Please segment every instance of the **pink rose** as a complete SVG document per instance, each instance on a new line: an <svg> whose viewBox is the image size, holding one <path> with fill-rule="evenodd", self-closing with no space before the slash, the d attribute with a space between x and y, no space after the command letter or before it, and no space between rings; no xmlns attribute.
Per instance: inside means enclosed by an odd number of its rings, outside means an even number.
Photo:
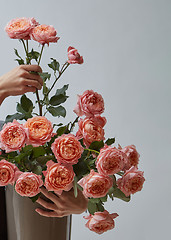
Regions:
<svg viewBox="0 0 171 240"><path fill-rule="evenodd" d="M95 212L94 215L90 215L86 217L83 218L88 219L88 222L84 225L87 227L92 231L97 232L95 233L101 234L105 232L114 228L115 226L114 220L113 219L119 216L117 213L108 214L110 213L106 210L102 212Z"/></svg>
<svg viewBox="0 0 171 240"><path fill-rule="evenodd" d="M131 146L127 146L120 150L123 152L127 155L127 161L125 165L124 170L128 170L130 167L135 166L137 167L139 162L139 158L140 156L136 149L137 148L133 145L129 145Z"/></svg>
<svg viewBox="0 0 171 240"><path fill-rule="evenodd" d="M15 176L16 176L16 172L19 171L17 167L13 164L9 162L4 159L0 161L0 186L5 186L9 184L12 184L13 185L16 179Z"/></svg>
<svg viewBox="0 0 171 240"><path fill-rule="evenodd" d="M79 116L86 115L84 116L90 117L95 115L99 115L103 113L104 111L104 101L101 95L96 92L95 92L92 90L86 90L82 95L78 95L78 98L76 107L74 108L74 112Z"/></svg>
<svg viewBox="0 0 171 240"><path fill-rule="evenodd" d="M143 173L142 171L138 171L137 167L132 167L128 170L127 170L123 176L117 180L117 184L119 189L127 196L128 196L142 190L143 184L145 180L144 176L143 178Z"/></svg>
<svg viewBox="0 0 171 240"><path fill-rule="evenodd" d="M105 147L100 150L100 154L98 156L96 161L96 165L97 169L100 174L111 175L115 174L122 170L123 170L126 160L127 162L127 157L125 153L124 153L118 149L114 147L108 146L106 145Z"/></svg>
<svg viewBox="0 0 171 240"><path fill-rule="evenodd" d="M26 40L30 39L30 35L34 27L36 27L39 23L33 18L26 18L22 17L24 18L19 18L11 20L7 25L5 28L5 30L10 38L15 39L22 39Z"/></svg>
<svg viewBox="0 0 171 240"><path fill-rule="evenodd" d="M49 25L48 25L42 24L44 25L39 25L33 29L32 33L31 35L33 39L43 45L46 44L50 45L48 44L51 42L57 42L59 39L60 38L56 36L57 34L57 33L53 26Z"/></svg>
<svg viewBox="0 0 171 240"><path fill-rule="evenodd" d="M83 62L83 57L79 55L81 54L78 53L78 50L73 47L70 46L68 49L68 63L73 64L77 64L75 63L80 64L84 63Z"/></svg>
<svg viewBox="0 0 171 240"><path fill-rule="evenodd" d="M43 172L45 176L45 186L48 191L53 191L58 194L61 195L63 190L65 191L69 191L73 186L73 182L75 174L71 165L66 165L58 163L55 163L51 160L46 163L47 167L47 171L45 171Z"/></svg>
<svg viewBox="0 0 171 240"><path fill-rule="evenodd" d="M18 194L22 196L31 197L35 196L40 192L40 188L43 184L42 177L31 172L23 172L25 173L21 173L21 174L18 178L16 182L15 189Z"/></svg>
<svg viewBox="0 0 171 240"><path fill-rule="evenodd" d="M91 169L90 174L84 177L78 181L78 184L83 188L83 192L84 196L88 198L89 197L96 198L105 197L108 191L112 186L113 184L113 179L108 176L102 175L98 173Z"/></svg>
<svg viewBox="0 0 171 240"><path fill-rule="evenodd" d="M36 116L36 117L31 118L27 120L27 121L24 125L24 127L28 129L28 138L27 143L28 145L32 145L35 147L37 147L41 145L44 145L45 143L50 141L53 135L53 127L51 122L45 117L40 116Z"/></svg>
<svg viewBox="0 0 171 240"><path fill-rule="evenodd" d="M72 134L63 134L63 135L55 139L54 143L51 146L51 148L56 158L59 163L71 164L75 164L77 163L79 158L80 158L83 151L84 150L77 138Z"/></svg>
<svg viewBox="0 0 171 240"><path fill-rule="evenodd" d="M8 153L9 152L20 150L25 145L27 138L27 129L24 128L22 124L20 124L15 120L14 119L12 123L10 123L4 124L3 128L0 133L0 148L4 150Z"/></svg>
<svg viewBox="0 0 171 240"><path fill-rule="evenodd" d="M86 146L89 147L90 144L95 141L100 141L105 139L104 136L104 130L103 128L106 122L106 118L105 117L97 116L98 117L94 117L82 119L78 122L79 126L79 128L76 134L76 135L79 139L83 138L83 141Z"/></svg>

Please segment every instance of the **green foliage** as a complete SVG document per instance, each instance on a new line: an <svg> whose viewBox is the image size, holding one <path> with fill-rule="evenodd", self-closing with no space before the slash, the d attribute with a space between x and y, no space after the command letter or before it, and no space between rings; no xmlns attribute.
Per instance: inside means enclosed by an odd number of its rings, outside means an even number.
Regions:
<svg viewBox="0 0 171 240"><path fill-rule="evenodd" d="M66 126L59 127L57 130L57 135L60 136L65 133L65 134L68 133L69 133L68 125L64 125Z"/></svg>
<svg viewBox="0 0 171 240"><path fill-rule="evenodd" d="M50 107L47 108L48 112L52 114L52 116L57 117L61 117L59 116L65 117L66 115L66 111L64 107L63 106L55 107L50 106Z"/></svg>
<svg viewBox="0 0 171 240"><path fill-rule="evenodd" d="M66 91L68 88L69 84L65 85L60 89L57 89L55 95L62 95L60 94L65 95L66 95Z"/></svg>
<svg viewBox="0 0 171 240"><path fill-rule="evenodd" d="M49 67L55 71L53 72L59 71L60 63L59 65L59 61L58 63L57 60L53 58L50 59L52 60L50 64L48 64Z"/></svg>
<svg viewBox="0 0 171 240"><path fill-rule="evenodd" d="M27 97L26 97L25 93L24 95L22 95L20 102L21 102L21 106L25 112L30 113L33 111L33 104L31 100Z"/></svg>
<svg viewBox="0 0 171 240"><path fill-rule="evenodd" d="M10 122L12 122L14 119L21 120L25 119L25 115L24 114L16 113L12 115L7 115L5 121L5 123Z"/></svg>
<svg viewBox="0 0 171 240"><path fill-rule="evenodd" d="M74 186L73 184L74 191L74 195L76 199L78 195L77 184L77 177L75 175L74 180Z"/></svg>
<svg viewBox="0 0 171 240"><path fill-rule="evenodd" d="M114 142L115 144L115 138L108 138L105 143L105 144L109 145L108 146L113 144Z"/></svg>
<svg viewBox="0 0 171 240"><path fill-rule="evenodd" d="M103 202L98 198L90 198L88 202L88 210L90 214L94 214L94 213L99 211L102 212L105 210L103 206Z"/></svg>
<svg viewBox="0 0 171 240"><path fill-rule="evenodd" d="M39 197L41 193L37 194L37 195L33 197L28 197L33 201L31 202L35 203Z"/></svg>
<svg viewBox="0 0 171 240"><path fill-rule="evenodd" d="M67 99L69 97L62 94L59 95L56 95L52 96L49 103L53 106L55 106L60 105L60 104L65 102Z"/></svg>
<svg viewBox="0 0 171 240"><path fill-rule="evenodd" d="M33 156L36 158L42 156L44 156L46 153L45 148L42 146L38 146L40 147L34 147L33 150Z"/></svg>
<svg viewBox="0 0 171 240"><path fill-rule="evenodd" d="M17 49L14 49L15 55L20 59L15 59L15 61L17 61L19 65L23 65L24 64L24 60L22 58L18 53Z"/></svg>
<svg viewBox="0 0 171 240"><path fill-rule="evenodd" d="M43 72L41 73L37 73L40 75L44 82L46 82L47 79L50 80L51 76L52 75L47 72Z"/></svg>
<svg viewBox="0 0 171 240"><path fill-rule="evenodd" d="M96 151L100 151L101 148L104 147L104 143L102 139L101 141L96 141L92 142L90 146L89 145L89 149L96 150Z"/></svg>
<svg viewBox="0 0 171 240"><path fill-rule="evenodd" d="M113 201L114 197L118 198L126 202L129 202L131 198L129 197L131 196L126 197L124 193L118 188L116 187L118 186L114 186L110 188L108 192L109 196Z"/></svg>
<svg viewBox="0 0 171 240"><path fill-rule="evenodd" d="M35 51L32 49L28 54L27 56L30 63L33 58L37 63L38 57L39 59L40 53L36 51Z"/></svg>

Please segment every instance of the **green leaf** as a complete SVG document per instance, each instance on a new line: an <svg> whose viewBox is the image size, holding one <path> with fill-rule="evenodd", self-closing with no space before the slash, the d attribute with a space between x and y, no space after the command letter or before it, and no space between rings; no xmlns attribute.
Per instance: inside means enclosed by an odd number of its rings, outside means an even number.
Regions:
<svg viewBox="0 0 171 240"><path fill-rule="evenodd" d="M94 214L97 210L98 211L96 203L92 203L89 199L88 204L88 210L90 214Z"/></svg>
<svg viewBox="0 0 171 240"><path fill-rule="evenodd" d="M55 95L62 95L60 94L65 95L66 95L66 91L68 88L69 84L65 85L60 89L57 89Z"/></svg>
<svg viewBox="0 0 171 240"><path fill-rule="evenodd" d="M59 116L65 117L66 116L66 112L65 108L61 106L57 107L53 107L51 106L46 109L55 117L61 117Z"/></svg>
<svg viewBox="0 0 171 240"><path fill-rule="evenodd" d="M54 106L60 105L60 104L65 102L67 99L69 97L62 94L59 95L56 95L52 96L50 100L50 104Z"/></svg>
<svg viewBox="0 0 171 240"><path fill-rule="evenodd" d="M107 194L105 197L101 197L100 200L103 202L107 202Z"/></svg>
<svg viewBox="0 0 171 240"><path fill-rule="evenodd" d="M95 150L98 151L104 146L104 144L103 140L99 141L96 141L92 142L90 146L89 145L89 149Z"/></svg>
<svg viewBox="0 0 171 240"><path fill-rule="evenodd" d="M33 150L33 154L35 158L40 157L38 156L43 156L47 153L46 152L43 146L38 146L40 147L34 147Z"/></svg>
<svg viewBox="0 0 171 240"><path fill-rule="evenodd" d="M15 55L21 59L23 58L18 54L18 53L17 49L14 48Z"/></svg>
<svg viewBox="0 0 171 240"><path fill-rule="evenodd" d="M124 193L118 188L114 186L115 187L113 187L110 189L109 189L108 193L111 198L115 197L120 199L126 202L129 202L131 198L129 197L131 196L126 197Z"/></svg>
<svg viewBox="0 0 171 240"><path fill-rule="evenodd" d="M32 48L31 52L28 53L28 56L30 60L33 59L35 59L37 61L40 55L40 53L36 51L35 52Z"/></svg>
<svg viewBox="0 0 171 240"><path fill-rule="evenodd" d="M108 138L105 143L105 144L109 145L113 145L111 144L115 143L115 138Z"/></svg>
<svg viewBox="0 0 171 240"><path fill-rule="evenodd" d="M42 167L39 165L35 166L32 170L32 172L38 175L41 175L42 173Z"/></svg>
<svg viewBox="0 0 171 240"><path fill-rule="evenodd" d="M33 201L31 202L35 203L39 197L41 193L37 194L37 195L33 197L28 197Z"/></svg>
<svg viewBox="0 0 171 240"><path fill-rule="evenodd" d="M60 136L66 132L66 130L69 130L67 129L68 125L65 126L59 127L57 130L57 135Z"/></svg>
<svg viewBox="0 0 171 240"><path fill-rule="evenodd" d="M47 87L45 82L43 82L43 94L46 95L47 94L49 90L48 87Z"/></svg>
<svg viewBox="0 0 171 240"><path fill-rule="evenodd" d="M50 74L47 72L43 72L41 73L37 73L40 75L44 82L48 79L49 80L50 80L51 74Z"/></svg>
<svg viewBox="0 0 171 240"><path fill-rule="evenodd" d="M99 203L100 201L100 199L98 198L91 198L88 200L92 203Z"/></svg>
<svg viewBox="0 0 171 240"><path fill-rule="evenodd" d="M76 199L78 195L77 184L77 177L75 175L74 180L74 186L73 184L74 191L74 195Z"/></svg>
<svg viewBox="0 0 171 240"><path fill-rule="evenodd" d="M24 114L16 113L12 115L7 115L7 116L5 120L6 124L8 122L12 122L15 118L17 120L21 120L25 119L25 115Z"/></svg>
<svg viewBox="0 0 171 240"><path fill-rule="evenodd" d="M15 59L15 61L17 61L19 65L24 65L24 60L22 59Z"/></svg>
<svg viewBox="0 0 171 240"><path fill-rule="evenodd" d="M98 203L96 204L97 206L98 211L103 212L105 210L102 204L103 203Z"/></svg>
<svg viewBox="0 0 171 240"><path fill-rule="evenodd" d="M21 102L21 106L25 112L27 112L31 113L33 109L33 105L32 101L28 98L27 98L25 94L23 95L22 96L20 102Z"/></svg>
<svg viewBox="0 0 171 240"><path fill-rule="evenodd" d="M59 71L60 64L58 64L60 63L55 60L57 59L51 58L52 62L49 64L47 65L56 72L57 71Z"/></svg>

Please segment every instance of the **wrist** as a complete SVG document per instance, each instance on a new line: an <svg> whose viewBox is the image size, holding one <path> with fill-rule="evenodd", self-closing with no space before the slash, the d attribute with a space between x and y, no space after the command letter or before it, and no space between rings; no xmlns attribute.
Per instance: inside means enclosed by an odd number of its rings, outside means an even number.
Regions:
<svg viewBox="0 0 171 240"><path fill-rule="evenodd" d="M1 76L0 78L0 105L1 105L5 98L8 97L8 93L7 92L3 87L1 83L2 81L1 80Z"/></svg>

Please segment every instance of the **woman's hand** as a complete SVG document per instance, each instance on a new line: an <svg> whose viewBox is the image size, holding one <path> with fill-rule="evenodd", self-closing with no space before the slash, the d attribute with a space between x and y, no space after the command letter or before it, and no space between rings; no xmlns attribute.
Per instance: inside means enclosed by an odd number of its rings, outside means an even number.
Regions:
<svg viewBox="0 0 171 240"><path fill-rule="evenodd" d="M9 72L0 77L0 105L6 97L11 96L21 95L27 92L34 92L37 90L36 89L40 90L43 84L43 81L41 77L37 74L30 73L33 72L42 72L42 69L37 65L20 65Z"/></svg>
<svg viewBox="0 0 171 240"><path fill-rule="evenodd" d="M41 215L43 216L50 217L62 217L67 216L71 214L80 214L86 210L87 209L88 199L87 200L79 189L78 191L78 195L75 199L73 187L70 191L67 192L65 191L64 190L62 194L57 196L57 195L47 191L48 190L43 187L41 189L41 193L47 198L51 200L52 202L50 203L43 199L39 197L38 201L37 199L37 203L38 203L45 208L46 208L46 210L40 209L42 208L37 208L35 211Z"/></svg>

